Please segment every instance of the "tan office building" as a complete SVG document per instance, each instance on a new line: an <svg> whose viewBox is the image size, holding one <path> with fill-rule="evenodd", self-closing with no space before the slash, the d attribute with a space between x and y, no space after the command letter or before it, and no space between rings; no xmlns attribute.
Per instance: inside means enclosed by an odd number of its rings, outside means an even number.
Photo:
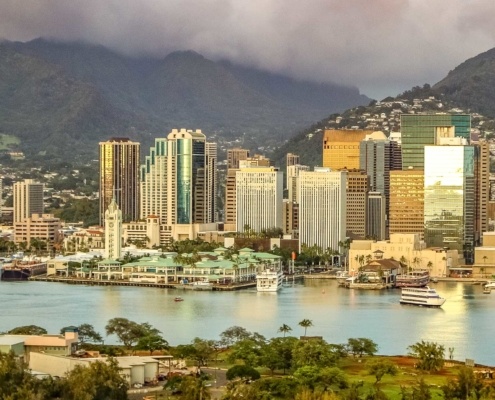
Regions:
<svg viewBox="0 0 495 400"><path fill-rule="evenodd" d="M26 179L26 180L14 183L13 188L13 222L21 222L35 214L42 214L44 210L43 198L44 186L42 183L37 183L30 179Z"/></svg>
<svg viewBox="0 0 495 400"><path fill-rule="evenodd" d="M424 171L411 169L402 171L390 171L390 203L389 226L389 233L417 233L424 237Z"/></svg>
<svg viewBox="0 0 495 400"><path fill-rule="evenodd" d="M61 233L60 235L61 226L60 219L55 217L51 214L33 214L32 216L23 220L23 221L14 223L14 240L16 244L25 242L29 245L32 239L36 239L41 241L46 242L48 249L43 248L39 250L46 250L53 248L55 244L62 240Z"/></svg>
<svg viewBox="0 0 495 400"><path fill-rule="evenodd" d="M333 170L348 169L348 170L360 168L360 142L368 135L370 135L374 132L370 130L339 130L331 129L329 130L325 130L323 140L323 166L331 168Z"/></svg>
<svg viewBox="0 0 495 400"><path fill-rule="evenodd" d="M366 235L366 222L367 200L369 189L370 189L369 178L365 171L357 170L348 170L346 185L346 237L353 239L364 239Z"/></svg>

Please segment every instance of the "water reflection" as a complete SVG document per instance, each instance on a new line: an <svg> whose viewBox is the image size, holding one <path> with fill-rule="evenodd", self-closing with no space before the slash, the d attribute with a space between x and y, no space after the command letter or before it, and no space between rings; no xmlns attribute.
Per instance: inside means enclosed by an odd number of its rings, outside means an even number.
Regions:
<svg viewBox="0 0 495 400"><path fill-rule="evenodd" d="M314 325L308 329L308 335L319 335L333 343L345 343L349 337L369 337L377 343L382 354L405 354L408 346L420 340L434 341L455 349L454 356L458 359L473 358L478 362L495 365L495 342L492 338L495 327L495 320L492 316L495 303L495 293L488 295L482 294L483 286L442 282L434 286L447 301L440 310L399 304L400 290L369 291L349 290L338 287L336 282L311 280L303 284L288 284L278 294L258 293L254 290L234 292L203 292L127 287L89 287L37 282L15 283L0 282L0 332L16 326L33 324L42 326L51 332L58 332L62 326L90 323L102 334L108 320L114 317L124 317L139 322L147 322L157 327L171 344L187 343L195 337L217 339L222 331L236 324L269 337L276 336L279 326L289 324L295 337L304 334L304 329L297 324L304 319L311 319ZM176 295L184 297L184 302L173 302Z"/></svg>

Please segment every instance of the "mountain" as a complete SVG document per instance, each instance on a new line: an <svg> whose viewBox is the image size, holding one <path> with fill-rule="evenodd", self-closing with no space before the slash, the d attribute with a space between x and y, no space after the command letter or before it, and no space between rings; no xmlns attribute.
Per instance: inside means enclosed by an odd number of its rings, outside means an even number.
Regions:
<svg viewBox="0 0 495 400"><path fill-rule="evenodd" d="M460 107L471 110L493 117L495 116L495 48L467 60L448 73L446 77L433 86L436 91L443 93L450 100L455 103Z"/></svg>
<svg viewBox="0 0 495 400"><path fill-rule="evenodd" d="M83 153L96 154L97 142L113 136L128 136L147 147L155 137L166 135L173 127L200 128L209 136L217 135L227 140L233 140L246 134L255 142L270 146L278 145L299 130L331 112L341 111L353 106L368 103L369 99L356 89L338 85L310 83L263 71L234 65L226 61L214 62L192 51L174 52L161 59L145 57L136 58L120 55L104 47L78 43L60 43L39 39L27 43L7 42L0 43L0 133L16 136L22 140L21 149L30 153L47 152L53 156L61 156L60 150L74 145Z"/></svg>

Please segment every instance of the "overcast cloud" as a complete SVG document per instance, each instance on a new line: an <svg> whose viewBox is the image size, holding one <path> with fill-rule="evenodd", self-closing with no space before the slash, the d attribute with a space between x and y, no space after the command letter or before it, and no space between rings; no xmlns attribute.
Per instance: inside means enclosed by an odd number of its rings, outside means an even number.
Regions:
<svg viewBox="0 0 495 400"><path fill-rule="evenodd" d="M490 0L29 0L0 0L0 38L23 41L41 37L69 40L82 40L103 45L127 54L148 54L163 56L174 50L194 50L211 59L223 59L315 81L336 82L357 86L364 94L378 98L396 94L415 85L435 83L462 61L495 46L495 2Z"/></svg>

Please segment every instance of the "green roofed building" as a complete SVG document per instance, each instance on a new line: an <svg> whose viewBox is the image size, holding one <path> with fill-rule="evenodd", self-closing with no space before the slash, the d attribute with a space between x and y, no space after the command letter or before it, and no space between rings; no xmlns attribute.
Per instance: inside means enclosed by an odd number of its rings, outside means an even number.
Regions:
<svg viewBox="0 0 495 400"><path fill-rule="evenodd" d="M470 114L423 114L419 115L413 114L402 114L401 119L402 161L402 170L412 169L424 170L424 147L427 145L435 145L439 144L439 138L456 137L461 137L469 140L470 136L471 122Z"/></svg>

